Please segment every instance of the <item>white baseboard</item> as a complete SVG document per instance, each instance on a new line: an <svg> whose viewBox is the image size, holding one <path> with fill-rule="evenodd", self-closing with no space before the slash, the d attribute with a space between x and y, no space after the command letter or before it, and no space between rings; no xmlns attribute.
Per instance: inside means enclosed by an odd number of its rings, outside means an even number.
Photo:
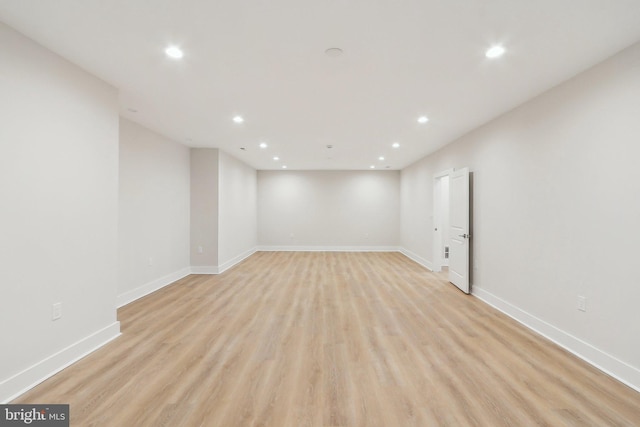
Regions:
<svg viewBox="0 0 640 427"><path fill-rule="evenodd" d="M398 252L399 248L396 246L259 246L257 250L266 252L273 251L286 251L309 252L319 251L320 252Z"/></svg>
<svg viewBox="0 0 640 427"><path fill-rule="evenodd" d="M190 270L192 275L193 274L218 274L218 267L216 266L191 266Z"/></svg>
<svg viewBox="0 0 640 427"><path fill-rule="evenodd" d="M191 269L187 267L173 273L154 280L125 293L118 295L117 300L117 307L119 308L166 286L191 274Z"/></svg>
<svg viewBox="0 0 640 427"><path fill-rule="evenodd" d="M220 274L234 266L258 251L258 248L253 248L248 250L243 253L238 255L227 261L218 266L191 266L190 270L192 274Z"/></svg>
<svg viewBox="0 0 640 427"><path fill-rule="evenodd" d="M400 252L404 255L431 271L433 271L433 264L429 261L421 257L413 252L408 250L405 248L400 248Z"/></svg>
<svg viewBox="0 0 640 427"><path fill-rule="evenodd" d="M239 263L245 259L252 255L257 251L257 247L255 247L235 257L230 260L225 262L218 266L218 274L220 274Z"/></svg>
<svg viewBox="0 0 640 427"><path fill-rule="evenodd" d="M534 316L481 288L474 286L471 294L500 311L532 330L543 336L597 368L632 388L640 392L640 370L610 355L588 343Z"/></svg>
<svg viewBox="0 0 640 427"><path fill-rule="evenodd" d="M116 338L120 335L120 322L115 322L110 325L67 347L13 376L0 383L0 404L6 404L37 385Z"/></svg>

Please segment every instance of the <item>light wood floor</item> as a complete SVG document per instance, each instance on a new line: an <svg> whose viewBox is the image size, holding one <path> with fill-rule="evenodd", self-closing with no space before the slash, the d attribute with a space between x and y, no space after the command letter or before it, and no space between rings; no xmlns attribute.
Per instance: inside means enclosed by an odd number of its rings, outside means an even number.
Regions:
<svg viewBox="0 0 640 427"><path fill-rule="evenodd" d="M640 395L528 330L473 297L465 295L437 275L429 272L398 253L304 253L262 252L219 276L192 275L118 311L124 335L30 391L13 403L70 403L72 426L227 426L385 426L640 426Z"/></svg>

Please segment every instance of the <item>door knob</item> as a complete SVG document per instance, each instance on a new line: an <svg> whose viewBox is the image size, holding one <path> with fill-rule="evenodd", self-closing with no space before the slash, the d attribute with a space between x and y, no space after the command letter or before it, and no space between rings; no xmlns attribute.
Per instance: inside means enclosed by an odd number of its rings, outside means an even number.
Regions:
<svg viewBox="0 0 640 427"><path fill-rule="evenodd" d="M466 238L464 239L470 238L470 234L461 234L463 235L459 235L459 237Z"/></svg>

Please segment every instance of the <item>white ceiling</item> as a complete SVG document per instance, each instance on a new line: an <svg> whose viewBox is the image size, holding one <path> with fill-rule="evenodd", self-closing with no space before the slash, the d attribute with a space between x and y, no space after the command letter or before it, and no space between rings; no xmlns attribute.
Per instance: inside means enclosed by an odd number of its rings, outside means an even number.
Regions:
<svg viewBox="0 0 640 427"><path fill-rule="evenodd" d="M400 169L640 39L640 0L281 0L226 1L188 0L0 0L0 20L120 89L120 114L188 146L218 147L258 169L278 169L285 163L289 169L366 169L370 167ZM485 49L500 42L508 51L501 59L485 59ZM163 50L170 44L180 45L186 55L180 62L166 57ZM339 46L345 53L338 57L326 56L325 49ZM240 113L246 122L236 125L231 117ZM415 119L426 114L431 121L421 125ZM262 140L270 145L266 150L257 146ZM402 145L398 150L390 147L395 140Z"/></svg>

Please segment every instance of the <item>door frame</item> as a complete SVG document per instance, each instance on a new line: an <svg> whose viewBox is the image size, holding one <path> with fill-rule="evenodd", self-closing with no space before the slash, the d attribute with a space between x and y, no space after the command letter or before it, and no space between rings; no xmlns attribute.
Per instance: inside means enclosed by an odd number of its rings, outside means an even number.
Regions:
<svg viewBox="0 0 640 427"><path fill-rule="evenodd" d="M440 250L442 246L442 230L436 231L436 226L440 224L440 219L442 215L442 200L440 196L440 179L444 177L450 178L455 169L451 168L434 175L433 180L433 203L434 208L433 215L432 231L434 236L433 241L433 262L432 269L434 272L438 272L442 271L444 260L443 255Z"/></svg>

